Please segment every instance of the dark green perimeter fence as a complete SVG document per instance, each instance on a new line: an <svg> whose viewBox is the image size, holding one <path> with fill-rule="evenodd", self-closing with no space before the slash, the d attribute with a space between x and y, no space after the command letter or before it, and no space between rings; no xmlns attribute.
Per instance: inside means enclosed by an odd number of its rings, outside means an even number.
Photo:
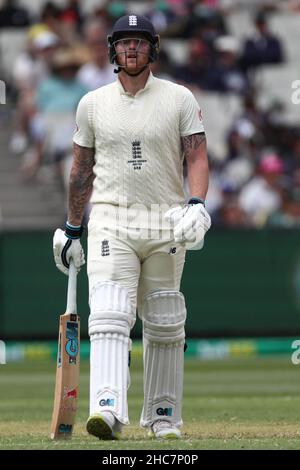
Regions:
<svg viewBox="0 0 300 470"><path fill-rule="evenodd" d="M187 332L188 337L223 337L300 335L300 231L223 231L211 230L207 237L204 250L188 252L181 291L185 294L188 311ZM65 276L57 271L52 256L52 232L10 233L0 233L0 339L35 339L56 338L58 330L58 315L64 312L67 280ZM88 288L86 270L79 275L78 304L82 322L82 336L87 338L88 298ZM141 323L138 319L133 334L138 337L141 332Z"/></svg>

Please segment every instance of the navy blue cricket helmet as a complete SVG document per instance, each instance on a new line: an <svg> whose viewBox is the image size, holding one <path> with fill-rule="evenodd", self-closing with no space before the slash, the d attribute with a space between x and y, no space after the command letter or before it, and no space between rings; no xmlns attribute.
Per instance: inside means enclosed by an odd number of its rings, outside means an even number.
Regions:
<svg viewBox="0 0 300 470"><path fill-rule="evenodd" d="M156 32L152 23L148 19L143 16L131 14L120 17L114 24L111 34L108 37L109 59L111 64L115 64L116 56L117 56L114 44L119 38L121 34L125 33L129 33L136 32L140 32L149 40L151 48L149 58L149 62L153 62L157 60L158 56L159 48L159 36Z"/></svg>

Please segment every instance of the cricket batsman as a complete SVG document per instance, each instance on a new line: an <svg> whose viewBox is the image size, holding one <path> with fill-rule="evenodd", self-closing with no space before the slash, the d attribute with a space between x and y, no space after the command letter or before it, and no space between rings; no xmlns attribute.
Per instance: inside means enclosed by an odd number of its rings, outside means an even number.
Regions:
<svg viewBox="0 0 300 470"><path fill-rule="evenodd" d="M127 390L130 382L129 359L131 346L130 333L134 325L137 311L143 325L144 401L140 424L157 438L180 438L181 432L186 309L184 295L179 291L186 249L200 249L203 245L204 236L211 224L210 217L205 208L205 199L208 187L208 165L205 135L200 108L193 95L187 88L152 76L150 66L159 56L159 38L151 22L142 16L131 14L117 20L108 39L108 52L111 63L115 65L116 82L87 93L78 105L74 138L74 157L69 186L69 209L65 230L57 229L54 236L54 254L57 267L67 275L71 257L78 270L85 262L80 240L83 230L82 222L85 206L90 199L92 208L88 225L88 248L87 269L89 281L89 332L91 344L90 365L90 415L87 422L87 432L101 439L117 439L123 426L128 424ZM186 204L183 186L183 159L186 159L190 198Z"/></svg>

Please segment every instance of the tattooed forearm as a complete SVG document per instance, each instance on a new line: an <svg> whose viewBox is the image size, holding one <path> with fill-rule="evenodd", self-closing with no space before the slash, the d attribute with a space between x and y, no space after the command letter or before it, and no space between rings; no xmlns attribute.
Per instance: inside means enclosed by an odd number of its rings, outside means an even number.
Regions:
<svg viewBox="0 0 300 470"><path fill-rule="evenodd" d="M187 165L187 172L190 195L200 197L201 199L205 199L208 187L208 182L209 172L206 148L206 138L204 133L198 133L182 138L183 147Z"/></svg>
<svg viewBox="0 0 300 470"><path fill-rule="evenodd" d="M70 176L69 193L69 203L68 222L74 225L80 225L83 217L85 206L88 201L91 194L94 177L93 171L95 150L92 148L82 147L74 143L73 150L74 158Z"/></svg>
<svg viewBox="0 0 300 470"><path fill-rule="evenodd" d="M182 145L185 157L187 159L196 151L198 150L201 145L206 143L206 138L205 133L198 133L196 134L191 135L183 137L182 138Z"/></svg>

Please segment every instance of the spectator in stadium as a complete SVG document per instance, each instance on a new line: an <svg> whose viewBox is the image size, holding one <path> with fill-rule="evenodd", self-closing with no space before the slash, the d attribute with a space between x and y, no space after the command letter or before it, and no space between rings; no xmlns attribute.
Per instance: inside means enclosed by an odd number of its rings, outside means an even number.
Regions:
<svg viewBox="0 0 300 470"><path fill-rule="evenodd" d="M39 85L40 81L46 77L49 73L49 67L53 56L60 42L58 36L49 31L45 30L37 34L29 32L28 36L27 49L16 58L13 68L14 83L18 91L29 88L33 89Z"/></svg>
<svg viewBox="0 0 300 470"><path fill-rule="evenodd" d="M259 228L263 227L266 223L269 216L280 208L281 204L281 194L282 188L280 183L284 170L283 160L276 154L269 153L263 156L258 167L258 174L253 177L242 189L239 196L239 204L241 208L247 215L252 226Z"/></svg>
<svg viewBox="0 0 300 470"><path fill-rule="evenodd" d="M70 1L64 9L57 3L48 0L43 7L40 16L40 25L41 25L56 34L60 39L63 45L67 47L73 47L76 42L80 41L80 23L82 19L79 9L76 9L76 2Z"/></svg>
<svg viewBox="0 0 300 470"><path fill-rule="evenodd" d="M30 124L31 134L35 143L35 147L30 161L25 161L21 169L25 178L29 178L34 177L37 173L42 162L46 152L45 148L48 144L51 152L50 161L56 163L59 170L60 163L66 155L65 149L68 145L72 136L74 129L74 114L78 103L87 90L78 80L76 76L81 58L79 57L77 51L72 49L62 48L55 53L52 62L52 70L50 76L41 82L37 90L36 102L37 112L33 117Z"/></svg>
<svg viewBox="0 0 300 470"><path fill-rule="evenodd" d="M98 19L90 19L86 24L84 28L84 36L86 44L88 47L92 58L80 68L77 77L81 84L82 84L89 90L93 90L100 87L115 81L116 76L113 72L114 68L109 62L107 51L107 35L106 26L104 22Z"/></svg>
<svg viewBox="0 0 300 470"><path fill-rule="evenodd" d="M276 64L284 62L284 56L283 47L280 39L271 32L268 26L266 13L262 12L259 12L256 17L255 22L256 32L254 36L247 39L244 45L241 61L244 69L255 68L267 64Z"/></svg>
<svg viewBox="0 0 300 470"><path fill-rule="evenodd" d="M76 43L80 41L81 37L81 28L83 20L83 16L81 12L79 0L68 0L67 5L61 9L59 16L59 21L61 25L61 35L66 45L72 46Z"/></svg>
<svg viewBox="0 0 300 470"><path fill-rule="evenodd" d="M227 148L226 155L221 168L221 175L222 187L228 190L239 191L248 181L254 174L255 168L261 157L261 148L264 143L262 132L262 117L260 111L253 100L247 95L243 101L244 108L239 116L233 121L227 137Z"/></svg>
<svg viewBox="0 0 300 470"><path fill-rule="evenodd" d="M29 124L35 109L34 97L36 89L42 81L48 76L50 69L50 64L53 56L59 45L59 38L51 32L46 30L38 31L34 30L28 32L27 49L18 56L13 67L13 79L17 94L16 110L15 117L15 130L12 135L10 143L10 149L13 153L18 154L24 152L28 144Z"/></svg>
<svg viewBox="0 0 300 470"><path fill-rule="evenodd" d="M281 193L281 204L279 209L275 213L271 214L267 221L268 226L290 229L288 228L300 228L300 168L295 171L292 180L286 180L286 184Z"/></svg>
<svg viewBox="0 0 300 470"><path fill-rule="evenodd" d="M0 28L11 27L15 28L18 27L25 27L30 25L31 21L30 16L27 10L19 5L19 0L5 0L3 5L0 9Z"/></svg>
<svg viewBox="0 0 300 470"><path fill-rule="evenodd" d="M249 87L249 83L247 78L243 71L240 69L239 62L239 47L238 40L231 36L221 36L215 40L215 49L217 53L217 58L215 64L208 69L206 80L207 86L210 91L215 91L223 93L231 92L236 94L245 95L248 91Z"/></svg>
<svg viewBox="0 0 300 470"><path fill-rule="evenodd" d="M81 26L83 22L83 15L81 11L81 4L80 0L68 0L67 4L66 5L62 10L60 14L60 20L65 24L69 24L67 23L74 25L74 29L78 32L82 31L81 30Z"/></svg>
<svg viewBox="0 0 300 470"><path fill-rule="evenodd" d="M52 74L44 81L40 85L37 92L37 99L38 109L43 112L75 111L78 103L81 98L87 91L85 87L81 85L76 77L81 58L77 54L76 49L64 49L62 48L55 53L52 62Z"/></svg>
<svg viewBox="0 0 300 470"><path fill-rule="evenodd" d="M242 227L247 229L251 225L248 217L244 210L240 206L238 202L238 198L235 192L225 193L224 203L221 209L218 214L218 216L215 220L217 225L226 227L230 229L234 229Z"/></svg>
<svg viewBox="0 0 300 470"><path fill-rule="evenodd" d="M296 129L292 134L292 141L291 150L286 156L285 161L287 172L290 177L293 177L296 171L300 170L300 130Z"/></svg>
<svg viewBox="0 0 300 470"><path fill-rule="evenodd" d="M265 111L260 108L257 101L257 89L254 87L250 87L246 95L242 97L242 103L243 107L241 115L239 119L242 119L250 123L255 127L256 133L259 134L264 125L266 117L265 116Z"/></svg>
<svg viewBox="0 0 300 470"><path fill-rule="evenodd" d="M188 40L189 54L187 63L181 64L174 67L174 74L177 82L190 87L196 87L200 89L208 89L207 76L207 71L211 60L208 48L201 39L197 38L192 38Z"/></svg>
<svg viewBox="0 0 300 470"><path fill-rule="evenodd" d="M174 77L172 64L170 58L168 54L164 49L160 49L159 57L157 61L151 64L151 70L153 74L159 78L172 81L175 81Z"/></svg>
<svg viewBox="0 0 300 470"><path fill-rule="evenodd" d="M227 28L224 17L219 9L204 4L203 1L196 0L189 2L185 2L186 14L178 15L167 27L161 34L165 37L170 37L186 39L193 37L201 38L210 49L214 41L218 36L227 34Z"/></svg>
<svg viewBox="0 0 300 470"><path fill-rule="evenodd" d="M61 11L57 4L54 3L50 1L49 1L44 4L40 16L41 23L45 26L51 31L61 37L62 29L61 27L60 16Z"/></svg>
<svg viewBox="0 0 300 470"><path fill-rule="evenodd" d="M168 25L174 21L176 17L176 15L171 6L167 1L161 0L157 0L150 5L150 9L147 11L146 9L145 16L152 22L158 33L162 32L166 29Z"/></svg>

